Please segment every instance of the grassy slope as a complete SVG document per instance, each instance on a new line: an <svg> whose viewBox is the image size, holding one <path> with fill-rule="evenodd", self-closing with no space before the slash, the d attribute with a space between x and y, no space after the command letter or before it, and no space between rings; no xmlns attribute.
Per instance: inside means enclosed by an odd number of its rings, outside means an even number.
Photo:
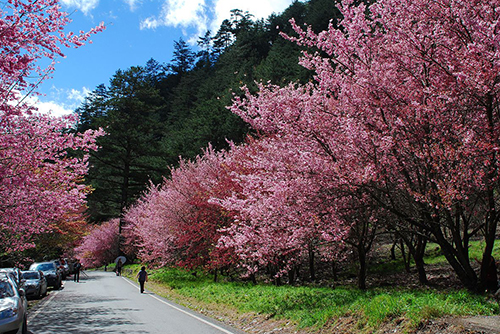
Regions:
<svg viewBox="0 0 500 334"><path fill-rule="evenodd" d="M215 309L219 308L230 309L239 314L249 313L262 315L266 318L281 319L295 324L300 328L315 330L327 325L334 326L337 319L349 318L353 332L375 332L383 326L396 325L406 331L411 331L427 320L447 316L490 315L499 314L498 304L485 296L473 295L464 290L441 291L424 287L418 289L387 287L374 288L363 291L347 286L333 288L305 286L277 286L261 284L255 285L245 283L229 282L214 283L211 277L198 275L194 276L187 272L174 269L150 270L151 278L157 293L194 308ZM436 264L443 263L444 259L437 252L431 252L426 262ZM480 258L480 244L474 244L471 250L471 258ZM500 247L496 247L494 254L498 260L500 256ZM128 267L134 272L139 271L139 264ZM434 250L436 245L430 245L429 249Z"/></svg>

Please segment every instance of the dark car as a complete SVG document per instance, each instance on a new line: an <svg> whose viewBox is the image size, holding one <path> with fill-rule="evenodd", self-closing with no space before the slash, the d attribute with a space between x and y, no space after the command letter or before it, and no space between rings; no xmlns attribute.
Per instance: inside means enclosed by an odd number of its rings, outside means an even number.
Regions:
<svg viewBox="0 0 500 334"><path fill-rule="evenodd" d="M4 273L0 273L0 333L21 333L26 334L28 333L27 326L27 301L24 294L24 289L16 287L16 284L10 276Z"/></svg>
<svg viewBox="0 0 500 334"><path fill-rule="evenodd" d="M38 270L42 271L47 281L48 286L53 287L56 289L60 288L62 284L62 276L60 271L57 266L54 262L37 262L39 263L34 263L30 266L29 270Z"/></svg>
<svg viewBox="0 0 500 334"><path fill-rule="evenodd" d="M54 259L55 260L51 260L51 262L54 262L61 273L63 281L64 280L65 280L70 273L69 272L69 266L66 265L64 260Z"/></svg>
<svg viewBox="0 0 500 334"><path fill-rule="evenodd" d="M48 286L47 281L42 271L38 270L31 270L29 271L22 271L22 277L25 281L24 285L24 289L27 296L32 296L36 298L40 298L46 295Z"/></svg>

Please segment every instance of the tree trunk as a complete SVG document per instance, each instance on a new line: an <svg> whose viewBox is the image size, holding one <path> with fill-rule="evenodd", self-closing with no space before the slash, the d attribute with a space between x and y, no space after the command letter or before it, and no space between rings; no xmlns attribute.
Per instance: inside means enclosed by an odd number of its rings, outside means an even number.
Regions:
<svg viewBox="0 0 500 334"><path fill-rule="evenodd" d="M487 223L485 230L486 230L485 237L485 247L483 251L482 262L481 260L480 280L479 291L482 292L485 290L489 268L490 259L492 256L492 252L494 247L496 232L497 225L496 220ZM491 214L494 215L494 213Z"/></svg>
<svg viewBox="0 0 500 334"><path fill-rule="evenodd" d="M309 268L311 281L315 281L316 279L315 269L314 262L315 259L313 247L310 244L309 246Z"/></svg>
<svg viewBox="0 0 500 334"><path fill-rule="evenodd" d="M428 281L425 268L425 264L422 256L416 255L418 256L414 256L415 264L417 271L419 281L421 284L428 285L429 282Z"/></svg>
<svg viewBox="0 0 500 334"><path fill-rule="evenodd" d="M478 292L478 278L476 274L468 261L464 261L465 258L468 259L468 254L458 254L458 250L457 250L447 241L440 228L435 228L432 232L438 244L441 248L443 254L466 289L473 292Z"/></svg>
<svg viewBox="0 0 500 334"><path fill-rule="evenodd" d="M122 228L124 225L124 221L122 215L124 211L128 204L128 197L130 177L130 149L127 149L127 156L124 167L123 174L123 182L121 186L121 197L120 212L121 214L119 219L118 244L118 256L124 256L123 247L124 238L122 234Z"/></svg>
<svg viewBox="0 0 500 334"><path fill-rule="evenodd" d="M358 255L359 266L358 277L358 288L362 290L366 290L366 277L367 269L366 258L366 254L364 246L362 244L357 247Z"/></svg>
<svg viewBox="0 0 500 334"><path fill-rule="evenodd" d="M395 238L393 244L392 244L390 252L391 256L391 260L396 260L395 250L398 242L397 238Z"/></svg>
<svg viewBox="0 0 500 334"><path fill-rule="evenodd" d="M333 280L336 281L338 280L337 269L336 262L334 261L330 262L332 263L331 269L332 267L332 272Z"/></svg>
<svg viewBox="0 0 500 334"><path fill-rule="evenodd" d="M417 268L418 278L420 283L426 285L429 283L426 275L424 259L427 242L426 238L418 234L417 239L417 243L412 255L415 262L416 270Z"/></svg>
<svg viewBox="0 0 500 334"><path fill-rule="evenodd" d="M495 241L498 222L498 214L496 206L495 193L495 180L498 176L497 159L497 150L492 150L489 156L490 164L489 163L490 169L488 172L488 181L486 194L487 196L487 213L485 219L485 242L486 244L483 252L483 256L481 264L479 292L483 292L486 286L486 280L488 273L488 266L492 253ZM495 145L495 129L496 125L494 113L495 109L495 99L492 93L487 95L486 104L486 113L488 121L491 142L491 146Z"/></svg>
<svg viewBox="0 0 500 334"><path fill-rule="evenodd" d="M400 246L402 258L404 263L405 271L408 273L410 273L410 256L406 256L406 253L404 244L403 239L400 239ZM410 247L409 248L410 250ZM411 254L411 251L410 252Z"/></svg>
<svg viewBox="0 0 500 334"><path fill-rule="evenodd" d="M414 260L417 271L418 277L420 283L426 285L429 283L426 275L424 259L426 245L427 243L427 238L417 232L415 235L416 239L415 243L411 238L408 238L403 235L400 237L404 241L408 248L409 252L411 256ZM408 257L408 264L410 260ZM423 231L419 231L420 233Z"/></svg>
<svg viewBox="0 0 500 334"><path fill-rule="evenodd" d="M293 268L288 271L289 283L289 285L293 285L295 282L295 273L296 271L294 266Z"/></svg>

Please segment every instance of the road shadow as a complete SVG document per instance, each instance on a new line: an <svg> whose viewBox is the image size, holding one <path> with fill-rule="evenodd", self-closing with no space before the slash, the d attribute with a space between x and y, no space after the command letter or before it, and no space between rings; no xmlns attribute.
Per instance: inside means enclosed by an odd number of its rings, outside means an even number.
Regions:
<svg viewBox="0 0 500 334"><path fill-rule="evenodd" d="M56 295L54 299L44 305L38 305L44 310L38 313L36 306L28 315L29 324L28 327L28 333L35 334L52 334L57 333L80 334L109 333L130 333L130 326L136 329L143 325L135 314L142 310L132 307L121 307L116 305L124 305L122 297L113 297L82 293L80 289L67 285L67 289L61 294ZM92 275L84 278L80 277L80 282L75 284L83 284L100 279L99 275Z"/></svg>
<svg viewBox="0 0 500 334"><path fill-rule="evenodd" d="M111 307L115 301L119 301L119 298L102 298L95 296L79 296L77 300L70 298L73 296L69 295L63 300L57 300L58 304L56 308L49 304L42 315L38 315L31 321L28 329L31 334L54 333L88 334L99 333L128 333L124 330L120 331L119 326L138 325L138 323L125 318L123 314L136 312L141 310L132 308L117 308ZM110 304L109 308L106 304Z"/></svg>

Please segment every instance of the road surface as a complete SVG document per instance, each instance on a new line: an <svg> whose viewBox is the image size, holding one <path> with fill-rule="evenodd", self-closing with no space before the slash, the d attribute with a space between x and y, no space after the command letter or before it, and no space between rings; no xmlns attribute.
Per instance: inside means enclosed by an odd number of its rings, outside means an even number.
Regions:
<svg viewBox="0 0 500 334"><path fill-rule="evenodd" d="M117 277L113 272L85 272L78 283L69 280L64 283L63 289L52 292L31 310L28 316L28 328L30 334L49 334L70 333L74 334L117 333L184 334L244 334L241 331L234 329L168 301L146 290L144 294L140 293L137 283L122 277Z"/></svg>

